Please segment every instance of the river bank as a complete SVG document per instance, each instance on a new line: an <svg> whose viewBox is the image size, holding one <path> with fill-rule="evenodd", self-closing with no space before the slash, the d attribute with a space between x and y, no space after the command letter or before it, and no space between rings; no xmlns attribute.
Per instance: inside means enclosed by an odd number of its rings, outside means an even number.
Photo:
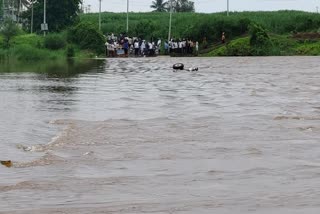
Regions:
<svg viewBox="0 0 320 214"><path fill-rule="evenodd" d="M310 33L307 35L299 38L296 34L284 35L280 35L270 34L270 43L261 47L257 47L251 44L250 43L250 36L246 35L228 42L224 45L218 43L200 51L200 56L205 56L209 57L214 56L316 56L320 55L320 34L316 33Z"/></svg>
<svg viewBox="0 0 320 214"><path fill-rule="evenodd" d="M224 13L205 14L193 13L177 13L173 15L172 37L177 39L188 38L199 42L199 56L265 56L320 55L320 38L318 34L320 23L320 14L297 11L275 11L273 12L236 12L227 17ZM102 16L101 32L97 28L98 14L80 14L80 21L58 33L51 32L45 37L39 34L28 34L20 29L16 29L16 33L5 39L3 31L0 37L0 60L9 59L14 59L22 61L59 60L71 57L80 58L100 57L105 55L105 49L106 35L114 34L119 35L126 31L123 24L127 18L123 13L110 13L104 12ZM129 36L134 36L151 41L163 40L160 48L162 55L164 52L164 42L167 38L167 32L168 26L166 13L131 13L130 22ZM225 31L226 45L221 45L221 35ZM9 22L7 31L14 27ZM308 35L300 37L296 35Z"/></svg>

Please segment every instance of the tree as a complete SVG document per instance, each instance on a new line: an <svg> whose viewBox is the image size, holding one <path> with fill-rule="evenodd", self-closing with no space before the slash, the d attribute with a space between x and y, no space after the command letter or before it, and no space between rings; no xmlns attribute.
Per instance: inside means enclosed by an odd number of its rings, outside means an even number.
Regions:
<svg viewBox="0 0 320 214"><path fill-rule="evenodd" d="M166 2L163 0L154 0L156 1L152 1L152 5L150 7L156 10L152 11L154 12L166 12L167 10L167 8L168 2Z"/></svg>
<svg viewBox="0 0 320 214"><path fill-rule="evenodd" d="M55 0L53 1L47 0L46 11L46 21L48 24L49 30L56 32L63 30L67 27L74 24L78 21L78 14L80 11L80 4L83 0ZM35 30L38 31L40 30L41 23L43 23L43 8L44 0L34 0L34 22ZM29 20L31 19L31 7L24 13L23 17Z"/></svg>
<svg viewBox="0 0 320 214"><path fill-rule="evenodd" d="M21 14L22 7L23 7L29 8L31 1L31 0L13 0L12 3L12 5L14 9L15 12L16 10L15 14L18 18L17 22L20 22L19 18Z"/></svg>
<svg viewBox="0 0 320 214"><path fill-rule="evenodd" d="M173 0L172 5L174 11L177 12L195 12L194 3L193 1L185 0Z"/></svg>
<svg viewBox="0 0 320 214"><path fill-rule="evenodd" d="M11 20L6 20L4 23L4 25L1 31L1 33L4 39L4 48L9 48L10 46L10 41L14 36L18 35L20 30L15 23Z"/></svg>
<svg viewBox="0 0 320 214"><path fill-rule="evenodd" d="M79 24L68 29L67 37L69 42L76 44L82 49L86 49L94 51L99 54L103 53L104 52L104 48L105 40L103 34L99 31L97 29L95 25L90 23L82 22L79 23Z"/></svg>
<svg viewBox="0 0 320 214"><path fill-rule="evenodd" d="M153 36L153 32L154 32L156 28L153 22L149 20L143 20L139 22L138 22L136 26L134 31L135 35L136 35L142 38L150 40L148 39Z"/></svg>
<svg viewBox="0 0 320 214"><path fill-rule="evenodd" d="M15 7L18 11L21 10L22 5L23 6L27 8L29 7L31 0L14 0L13 3L14 9ZM21 4L19 8L19 6L20 2Z"/></svg>
<svg viewBox="0 0 320 214"><path fill-rule="evenodd" d="M261 56L268 55L270 54L271 46L272 48L272 43L268 34L266 30L263 26L260 25L255 23L251 23L250 27L249 25L250 41L250 45L252 48L253 55Z"/></svg>
<svg viewBox="0 0 320 214"><path fill-rule="evenodd" d="M3 1L5 0L0 0L0 20L3 19Z"/></svg>

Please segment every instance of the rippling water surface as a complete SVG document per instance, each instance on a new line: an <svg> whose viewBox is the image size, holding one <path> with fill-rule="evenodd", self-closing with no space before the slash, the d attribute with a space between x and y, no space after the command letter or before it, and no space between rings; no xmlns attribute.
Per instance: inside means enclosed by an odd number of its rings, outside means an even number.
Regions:
<svg viewBox="0 0 320 214"><path fill-rule="evenodd" d="M66 70L55 66L48 72L25 72L13 73L6 67L1 67L0 80L0 160L13 160L13 168L0 167L0 213L192 213L319 213L320 207L320 61L318 57L219 58L160 58L96 60L85 66L78 67L74 66ZM185 63L186 67L199 66L199 72L171 71L171 65L179 61Z"/></svg>

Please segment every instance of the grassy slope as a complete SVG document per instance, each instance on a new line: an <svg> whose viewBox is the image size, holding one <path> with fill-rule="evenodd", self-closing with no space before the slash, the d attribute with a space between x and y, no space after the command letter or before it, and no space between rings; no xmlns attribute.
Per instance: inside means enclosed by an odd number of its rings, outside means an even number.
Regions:
<svg viewBox="0 0 320 214"><path fill-rule="evenodd" d="M273 46L269 53L272 55L318 55L320 48L318 42L310 42L300 43L288 36L293 32L317 32L320 27L320 15L316 13L311 13L299 11L275 11L273 12L239 12L231 13L228 18L225 13L202 14L200 13L177 13L173 15L172 32L173 37L177 38L190 37L200 42L200 47L204 45L203 40L205 36L209 49L200 51L206 56L232 55L250 55L249 39L243 36L248 32L247 25L251 22L257 23L265 27L271 36ZM169 17L169 13L130 13L130 23L129 34L138 36L141 35L146 38L151 37L166 39L168 34ZM126 27L126 13L102 13L102 29L103 33L108 33L112 32L118 34L125 31ZM82 21L87 22L98 23L98 14L85 14L80 17ZM218 44L222 31L226 31L227 39L230 42L227 48Z"/></svg>
<svg viewBox="0 0 320 214"><path fill-rule="evenodd" d="M292 31L307 32L313 32L318 31L320 24L320 15L315 13L310 13L298 11L278 11L274 12L239 12L233 13L228 17L223 13L204 14L198 13L177 13L173 15L172 35L177 38L190 37L197 40L203 45L203 38L206 37L209 48L204 52L206 56L233 55L250 55L250 48L248 44L248 38L243 36L247 31L247 26L249 22L256 22L264 26L272 36L273 48L270 54L275 55L294 55L298 54L305 55L319 55L320 44L317 42L298 42L288 37ZM8 51L0 48L0 56L16 55L22 59L57 59L65 57L65 50L52 51L43 48L43 37L38 35L20 35L14 38L11 43L13 47ZM169 15L168 13L130 13L130 31L132 35L136 35L145 34L145 37L152 36L158 38L167 39ZM124 32L126 27L126 13L103 13L102 18L102 30L104 33L111 32L117 33ZM81 21L86 22L98 23L98 14L85 14L80 16ZM230 42L228 47L217 45L222 31L226 31L227 39ZM85 57L89 55L76 49L76 56ZM0 35L0 47L3 39Z"/></svg>
<svg viewBox="0 0 320 214"><path fill-rule="evenodd" d="M213 40L215 35L220 35L220 32L212 32L211 29L218 30L230 31L228 35L233 37L232 29L239 20L248 20L256 22L262 25L271 32L281 34L288 33L295 30L300 31L314 30L320 27L320 15L316 13L311 13L299 11L276 11L272 12L239 12L231 13L228 18L224 13L203 14L199 13L177 13L173 15L172 28L172 32L175 37L194 36L200 39L204 36ZM143 22L150 22L154 28L152 32L154 35L162 38L166 38L168 33L169 17L169 13L130 13L130 26L129 30L131 33L135 33L137 26ZM126 13L102 13L102 30L104 33L111 32L117 33L125 32L126 28ZM81 15L81 20L98 24L98 13ZM208 27L210 29L201 29L201 33L205 32L209 33L206 35L200 35L199 32L193 31L199 29L200 25Z"/></svg>
<svg viewBox="0 0 320 214"><path fill-rule="evenodd" d="M268 51L267 55L278 56L302 55L320 55L320 41L298 41L294 39L290 36L284 35L270 35L272 45ZM250 39L247 35L246 37L236 39L231 41L226 45L220 46L216 48L212 48L210 52L202 54L202 56L250 56L255 55L252 47L250 47Z"/></svg>

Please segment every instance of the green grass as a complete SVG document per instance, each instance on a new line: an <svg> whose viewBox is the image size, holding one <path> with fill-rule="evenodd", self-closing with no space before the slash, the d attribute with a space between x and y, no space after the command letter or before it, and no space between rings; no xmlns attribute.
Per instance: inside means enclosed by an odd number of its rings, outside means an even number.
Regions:
<svg viewBox="0 0 320 214"><path fill-rule="evenodd" d="M265 55L272 56L284 56L301 55L305 55L309 56L314 55L320 55L320 41L315 41L317 42L311 41L299 42L291 37L286 35L276 35L272 34L274 35L270 35L271 46L264 49ZM256 54L254 47L250 46L250 39L248 35L247 37L241 38L236 39L223 46L219 46L218 48L214 49L210 52L202 55L203 56L252 56Z"/></svg>
<svg viewBox="0 0 320 214"><path fill-rule="evenodd" d="M13 38L11 42L10 42L12 46L18 46L27 44L31 46L32 47L40 48L43 47L43 43L44 39L43 36L40 36L36 34L22 34L24 35L19 35Z"/></svg>
<svg viewBox="0 0 320 214"><path fill-rule="evenodd" d="M32 61L36 62L37 61L57 61L66 60L67 56L67 47L57 50L51 50L44 48L44 38L42 35L32 34L22 34L24 35L19 35L13 38L10 42L10 49L3 49L3 38L4 37L0 36L0 61L11 59L24 62ZM76 45L73 45L75 54L74 58L91 58L96 55L90 52L91 51L82 50Z"/></svg>
<svg viewBox="0 0 320 214"><path fill-rule="evenodd" d="M201 14L203 13L173 13L172 34L174 38L190 37L201 42L205 36L211 43L220 40L221 32L225 30L228 40L242 35L248 22L255 22L265 27L270 33L283 34L287 34L293 31L303 32L310 31L318 31L320 24L320 15L316 13L312 13L299 11L285 11L263 12L261 11L257 12L232 12L228 18L225 13ZM131 35L138 36L141 34L146 37L153 37L166 39L168 35L169 17L169 13L129 13L129 32ZM106 12L102 14L102 29L103 33L113 33L118 34L126 31L126 13L112 13ZM98 13L80 15L81 21L88 21L98 25ZM143 30L138 26L144 26Z"/></svg>
<svg viewBox="0 0 320 214"><path fill-rule="evenodd" d="M187 37L200 42L200 48L205 38L208 43L208 49L199 52L204 56L238 56L263 55L320 55L320 45L319 41L307 41L299 42L291 37L292 32L318 32L320 25L320 15L316 13L311 13L299 11L276 11L272 12L232 12L228 18L225 13L201 14L203 13L173 13L172 36L176 38L185 38ZM23 34L15 37L10 41L11 47L9 50L1 49L3 46L3 39L0 35L0 60L10 57L22 61L61 60L66 58L67 48L72 45L76 58L88 58L97 56L90 51L81 50L78 44L68 44L66 47L59 50L49 50L44 47L44 39L42 35L32 34ZM146 39L152 38L166 40L168 35L169 13L129 13L129 34L133 36L141 36ZM248 25L253 22L257 23L265 28L270 36L271 45L265 49L257 50L250 46L248 34ZM102 31L104 34L112 32L118 34L126 31L126 13L112 13L106 12L102 14ZM84 14L80 16L80 23L90 22L94 24L97 29L98 25L98 13ZM220 41L221 32L226 32L228 46L218 45ZM66 38L66 31L56 34L62 38Z"/></svg>
<svg viewBox="0 0 320 214"><path fill-rule="evenodd" d="M66 58L63 50L52 51L52 50L36 48L28 44L24 44L22 45L16 46L12 48L13 55L19 60L22 61L31 61L50 60L54 60Z"/></svg>
<svg viewBox="0 0 320 214"><path fill-rule="evenodd" d="M299 45L295 48L295 51L297 55L312 55L316 56L320 55L320 41L312 43L303 43Z"/></svg>
<svg viewBox="0 0 320 214"><path fill-rule="evenodd" d="M0 34L0 50L4 45L4 40L2 36Z"/></svg>

